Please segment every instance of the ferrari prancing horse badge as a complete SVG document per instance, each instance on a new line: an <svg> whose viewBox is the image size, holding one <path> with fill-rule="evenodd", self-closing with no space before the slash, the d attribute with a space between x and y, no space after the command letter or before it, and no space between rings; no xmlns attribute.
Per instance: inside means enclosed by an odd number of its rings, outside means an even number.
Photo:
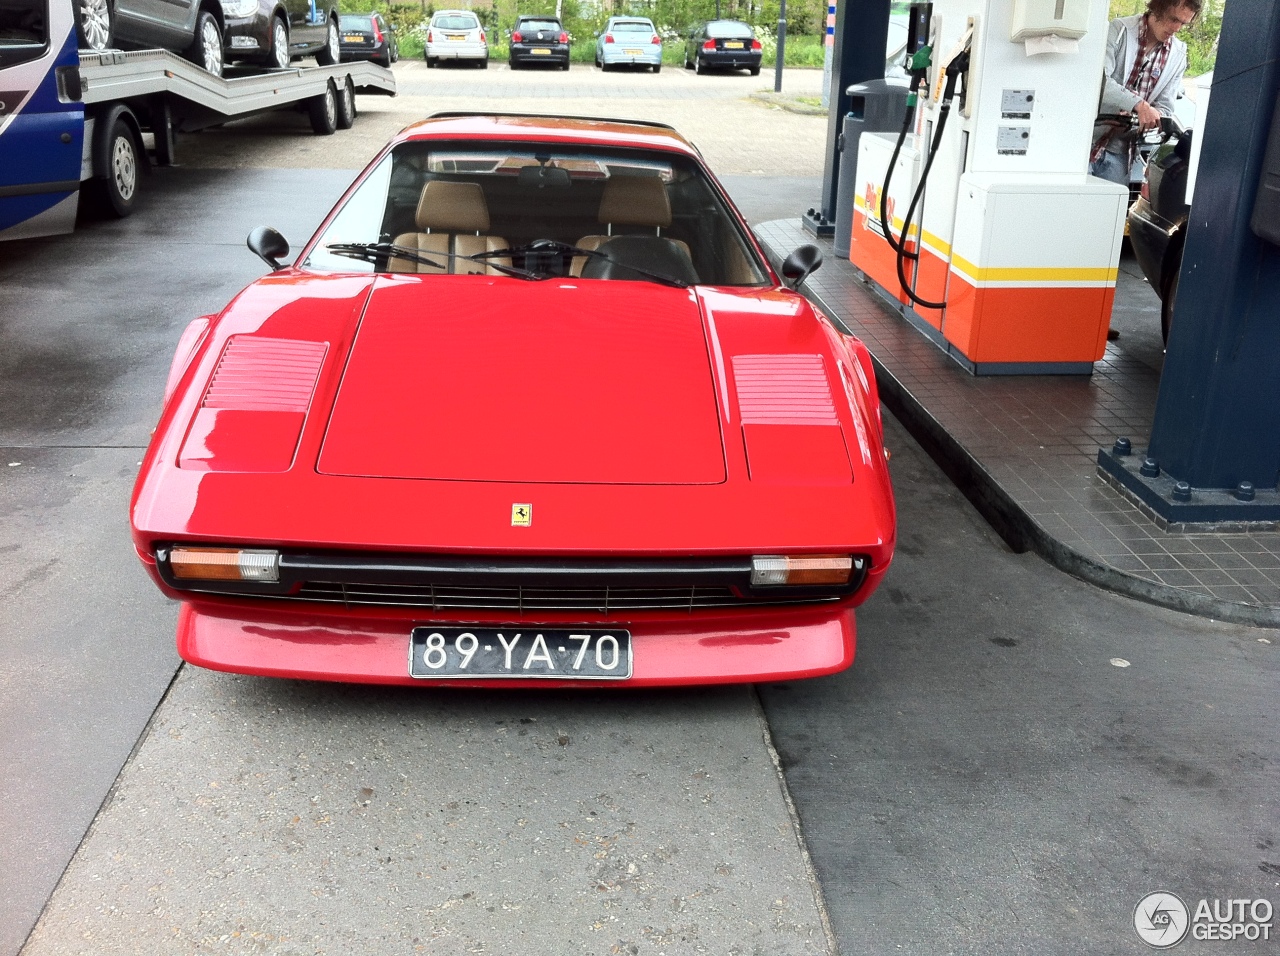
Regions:
<svg viewBox="0 0 1280 956"><path fill-rule="evenodd" d="M511 523L513 527L527 527L531 525L532 509L532 505L528 503L516 503L512 505L512 512Z"/></svg>

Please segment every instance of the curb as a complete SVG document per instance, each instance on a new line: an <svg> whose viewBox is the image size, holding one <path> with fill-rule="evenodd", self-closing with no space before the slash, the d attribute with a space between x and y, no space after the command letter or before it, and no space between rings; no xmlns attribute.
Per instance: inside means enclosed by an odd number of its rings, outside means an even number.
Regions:
<svg viewBox="0 0 1280 956"><path fill-rule="evenodd" d="M748 98L763 104L776 107L795 114L818 116L826 116L829 110L818 106L813 106L790 99L787 95L763 91L749 94Z"/></svg>

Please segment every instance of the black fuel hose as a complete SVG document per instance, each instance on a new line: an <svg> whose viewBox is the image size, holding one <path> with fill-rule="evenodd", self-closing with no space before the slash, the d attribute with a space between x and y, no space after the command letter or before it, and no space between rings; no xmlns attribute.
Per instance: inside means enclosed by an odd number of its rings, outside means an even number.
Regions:
<svg viewBox="0 0 1280 956"><path fill-rule="evenodd" d="M917 295L909 286L905 273L905 260L919 260L919 253L907 250L905 243L916 210L923 195L930 171L941 143L943 133L959 78L968 68L970 55L967 49L956 56L946 67L946 83L939 111L938 123L929 151L925 167L904 219L901 233L895 241L886 221L886 203L893 167L910 124L911 113L910 109L895 148L882 190L881 203L881 224L887 238L896 255L896 265L900 286L912 302L925 308L944 309L947 302L932 302Z"/></svg>

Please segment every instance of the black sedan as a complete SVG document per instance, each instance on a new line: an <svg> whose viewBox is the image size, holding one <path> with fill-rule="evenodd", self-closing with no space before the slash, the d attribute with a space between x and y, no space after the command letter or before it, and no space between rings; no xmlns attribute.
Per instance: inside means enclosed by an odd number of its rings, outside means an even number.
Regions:
<svg viewBox="0 0 1280 956"><path fill-rule="evenodd" d="M519 16L510 38L509 67L514 70L527 63L553 63L563 70L569 70L569 36L557 18L545 16Z"/></svg>
<svg viewBox="0 0 1280 956"><path fill-rule="evenodd" d="M370 60L387 68L399 59L399 49L394 27L379 13L360 14L343 14L340 18L341 35L340 40L341 60L345 62L361 60Z"/></svg>
<svg viewBox="0 0 1280 956"><path fill-rule="evenodd" d="M734 20L710 20L702 23L691 32L686 42L685 57L685 69L693 68L699 74L713 68L748 69L753 76L759 74L762 60L762 44L755 36L753 29L748 23Z"/></svg>

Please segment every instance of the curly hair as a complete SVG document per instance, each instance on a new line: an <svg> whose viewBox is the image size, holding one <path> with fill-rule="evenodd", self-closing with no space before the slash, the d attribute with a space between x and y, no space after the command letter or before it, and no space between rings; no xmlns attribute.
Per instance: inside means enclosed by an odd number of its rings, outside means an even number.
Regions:
<svg viewBox="0 0 1280 956"><path fill-rule="evenodd" d="M1165 17L1173 11L1180 8L1185 8L1193 12L1193 19L1199 16L1202 4L1201 0L1148 0L1147 7L1147 13L1160 17Z"/></svg>

